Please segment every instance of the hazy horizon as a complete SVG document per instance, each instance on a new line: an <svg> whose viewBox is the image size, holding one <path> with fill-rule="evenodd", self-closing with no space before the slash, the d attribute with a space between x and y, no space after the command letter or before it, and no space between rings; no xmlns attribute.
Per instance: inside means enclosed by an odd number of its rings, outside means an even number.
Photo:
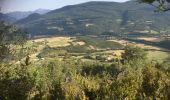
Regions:
<svg viewBox="0 0 170 100"><path fill-rule="evenodd" d="M0 3L1 10L3 13L7 13L17 11L33 11L39 9L47 9L52 10L56 9L69 5L73 5L87 2L92 1L99 1L114 2L125 2L130 0L76 0L72 1L66 0L56 0L58 1L54 0L31 0L27 1L19 0L1 0Z"/></svg>

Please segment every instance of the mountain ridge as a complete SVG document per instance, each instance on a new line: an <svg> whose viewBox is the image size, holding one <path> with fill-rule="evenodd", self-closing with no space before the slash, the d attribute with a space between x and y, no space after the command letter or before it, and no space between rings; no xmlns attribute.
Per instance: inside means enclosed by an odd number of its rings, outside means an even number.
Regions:
<svg viewBox="0 0 170 100"><path fill-rule="evenodd" d="M17 20L16 19L5 14L1 13L0 14L0 21L3 21L9 23L13 23Z"/></svg>
<svg viewBox="0 0 170 100"><path fill-rule="evenodd" d="M16 11L8 13L5 14L7 15L14 18L18 20L20 20L27 17L32 14L34 13L43 14L47 13L51 10L45 9L36 9L38 10L30 11Z"/></svg>
<svg viewBox="0 0 170 100"><path fill-rule="evenodd" d="M133 32L134 30L137 31L141 31L145 30L149 27L153 30L158 30L158 28L168 28L170 25L170 23L167 22L170 21L169 15L170 17L170 13L158 14L154 13L154 9L150 6L144 4L140 4L136 2L132 1L124 2L126 3L108 2L100 2L94 1L96 2L89 2L81 4L73 5L66 6L59 9L53 10L41 16L37 19L33 19L26 23L18 23L20 22L16 23L24 28L25 28L31 33L36 35L45 34L78 34L76 33L85 34L101 34L104 32L113 32L117 33L122 31L121 29L127 29L123 31Z"/></svg>

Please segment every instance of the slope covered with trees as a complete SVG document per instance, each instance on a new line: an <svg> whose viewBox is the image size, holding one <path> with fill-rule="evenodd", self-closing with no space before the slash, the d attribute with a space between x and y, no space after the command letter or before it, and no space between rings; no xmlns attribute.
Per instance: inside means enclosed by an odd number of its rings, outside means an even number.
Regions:
<svg viewBox="0 0 170 100"><path fill-rule="evenodd" d="M32 34L37 35L41 35L43 34L48 35L53 34L57 35L66 34L102 34L103 32L124 33L139 33L145 30L146 31L152 30L155 31L160 32L160 30L166 29L166 31L169 27L169 22L170 18L169 17L170 13L169 12L163 13L155 13L154 10L155 8L151 6L144 4L140 4L137 2L133 1L129 1L129 2L122 3L110 2L88 2L83 4L73 5L67 6L60 9L57 9L50 12L44 15L37 19L38 18L26 18L24 23L20 23L21 21L20 21L16 24L20 25L26 29ZM32 19L28 21L27 23L27 19ZM22 21L23 21L24 22L24 18Z"/></svg>

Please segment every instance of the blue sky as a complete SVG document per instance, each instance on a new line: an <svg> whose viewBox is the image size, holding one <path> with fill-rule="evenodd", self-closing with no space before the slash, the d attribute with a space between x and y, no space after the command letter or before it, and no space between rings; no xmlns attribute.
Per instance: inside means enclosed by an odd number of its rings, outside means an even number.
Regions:
<svg viewBox="0 0 170 100"><path fill-rule="evenodd" d="M41 8L46 9L52 9L50 10L60 8L67 5L72 5L86 2L91 1L107 1L122 2L129 1L127 0L0 0L0 5L2 12L6 12L19 11L30 11Z"/></svg>

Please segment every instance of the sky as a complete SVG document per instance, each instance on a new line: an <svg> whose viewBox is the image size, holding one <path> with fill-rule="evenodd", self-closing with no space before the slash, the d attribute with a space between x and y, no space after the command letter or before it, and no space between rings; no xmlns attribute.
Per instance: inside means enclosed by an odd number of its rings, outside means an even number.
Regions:
<svg viewBox="0 0 170 100"><path fill-rule="evenodd" d="M32 11L38 9L49 9L51 10L63 7L63 6L70 5L78 4L90 1L106 1L121 2L125 2L129 0L0 0L0 5L1 11L5 13L9 12L18 11Z"/></svg>

